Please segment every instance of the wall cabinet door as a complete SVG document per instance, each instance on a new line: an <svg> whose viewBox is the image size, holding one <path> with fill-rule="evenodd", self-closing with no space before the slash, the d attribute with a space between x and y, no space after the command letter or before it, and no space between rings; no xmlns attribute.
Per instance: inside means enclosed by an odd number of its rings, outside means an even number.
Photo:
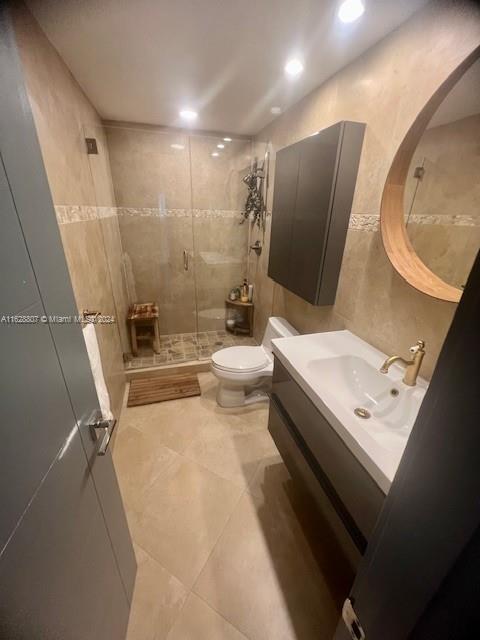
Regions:
<svg viewBox="0 0 480 640"><path fill-rule="evenodd" d="M274 225L272 223L268 274L277 282L287 288L291 288L290 273L290 256L292 248L293 223L294 219L300 152L300 145L292 145L278 152L276 156L274 194L274 208L275 214Z"/></svg>
<svg viewBox="0 0 480 640"><path fill-rule="evenodd" d="M340 122L279 151L276 158L271 239L268 274L275 281L313 305L330 305L334 303L345 243L364 133L365 124L352 122Z"/></svg>
<svg viewBox="0 0 480 640"><path fill-rule="evenodd" d="M302 142L300 148L300 162L299 166L293 229L291 256L289 268L290 276L290 290L312 304L316 304L317 292L322 274L322 268L329 227L332 187L336 171L337 152L342 125L338 124Z"/></svg>

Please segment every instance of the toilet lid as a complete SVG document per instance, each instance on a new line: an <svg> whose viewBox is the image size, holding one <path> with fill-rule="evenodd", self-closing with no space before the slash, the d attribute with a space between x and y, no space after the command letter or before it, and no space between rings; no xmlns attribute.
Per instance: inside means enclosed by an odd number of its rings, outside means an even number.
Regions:
<svg viewBox="0 0 480 640"><path fill-rule="evenodd" d="M264 368L270 362L263 348L250 346L236 346L219 350L212 355L212 362L218 367L225 370L246 372L253 371Z"/></svg>

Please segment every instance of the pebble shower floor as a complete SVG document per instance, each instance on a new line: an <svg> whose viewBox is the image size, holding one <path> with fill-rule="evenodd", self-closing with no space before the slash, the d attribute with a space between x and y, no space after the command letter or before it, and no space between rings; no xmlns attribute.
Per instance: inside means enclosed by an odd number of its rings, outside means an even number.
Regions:
<svg viewBox="0 0 480 640"><path fill-rule="evenodd" d="M236 345L249 346L257 344L253 337L231 334L224 330L205 332L161 335L160 342L160 351L157 355L149 348L139 348L139 355L135 357L131 354L126 354L125 369L131 369L167 365L194 360L201 360L210 359L213 353L220 349Z"/></svg>

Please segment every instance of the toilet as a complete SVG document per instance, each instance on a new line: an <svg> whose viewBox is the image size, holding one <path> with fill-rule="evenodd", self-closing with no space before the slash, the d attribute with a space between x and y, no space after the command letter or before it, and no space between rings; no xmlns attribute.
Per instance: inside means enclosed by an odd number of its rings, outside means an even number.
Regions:
<svg viewBox="0 0 480 640"><path fill-rule="evenodd" d="M211 369L213 373L219 380L217 391L217 402L219 406L227 408L248 405L256 402L267 401L268 397L266 391L269 387L273 371L272 339L298 335L298 333L285 319L277 317L270 317L260 346L236 346L222 349L213 354Z"/></svg>

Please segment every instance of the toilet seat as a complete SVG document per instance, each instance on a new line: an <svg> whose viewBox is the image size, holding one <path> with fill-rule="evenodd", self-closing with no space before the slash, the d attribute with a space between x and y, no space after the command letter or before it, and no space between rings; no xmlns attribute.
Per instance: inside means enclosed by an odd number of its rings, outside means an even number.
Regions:
<svg viewBox="0 0 480 640"><path fill-rule="evenodd" d="M270 360L262 347L243 346L235 346L219 350L212 355L212 362L215 367L221 370L232 372L240 372L245 373L258 371L270 364Z"/></svg>

